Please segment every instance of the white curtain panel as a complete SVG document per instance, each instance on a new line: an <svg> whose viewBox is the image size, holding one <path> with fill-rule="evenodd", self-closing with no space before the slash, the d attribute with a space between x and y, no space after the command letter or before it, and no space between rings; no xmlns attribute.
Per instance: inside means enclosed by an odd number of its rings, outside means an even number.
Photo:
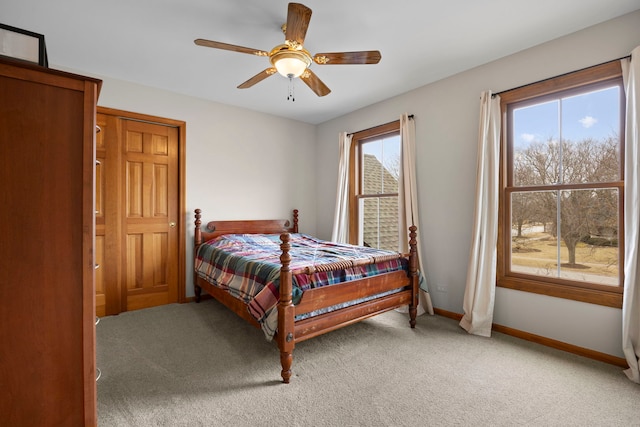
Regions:
<svg viewBox="0 0 640 427"><path fill-rule="evenodd" d="M352 136L345 132L339 133L339 148L340 152L339 167L335 213L331 240L338 243L348 243L349 235L349 230L348 226L349 222L348 184L350 155Z"/></svg>
<svg viewBox="0 0 640 427"><path fill-rule="evenodd" d="M475 210L472 240L463 305L464 313L459 325L471 334L490 337L494 307L496 272L497 250L498 210L500 133L500 96L493 96L489 90L481 94L477 163Z"/></svg>
<svg viewBox="0 0 640 427"><path fill-rule="evenodd" d="M400 119L401 155L401 163L398 192L399 196L399 207L404 207L404 209L399 209L399 223L400 245L407 252L409 248L408 241L408 227L411 225L418 227L417 234L418 247L422 241L420 237L421 233L419 225L418 203L417 196L416 161L415 122L406 112ZM420 253L422 251L418 250L418 267L421 273L421 279L420 306L418 309L418 314L422 314L426 312L433 315L434 313L431 298L428 292L426 280L426 274Z"/></svg>
<svg viewBox="0 0 640 427"><path fill-rule="evenodd" d="M639 135L640 113L640 46L631 51L631 59L622 59L623 76L626 96L625 166L625 204L624 209L625 245L624 286L622 316L622 337L623 351L630 368L624 371L628 377L636 383L640 383L640 371L639 367L640 349L640 289L638 285L640 278L639 252L640 248L640 139Z"/></svg>

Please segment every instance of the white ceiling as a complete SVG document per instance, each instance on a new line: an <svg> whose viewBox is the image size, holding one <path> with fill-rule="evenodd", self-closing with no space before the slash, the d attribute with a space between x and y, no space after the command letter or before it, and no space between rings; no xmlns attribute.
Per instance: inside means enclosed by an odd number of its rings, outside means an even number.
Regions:
<svg viewBox="0 0 640 427"><path fill-rule="evenodd" d="M320 99L302 81L295 84L295 102L287 101L288 80L276 74L248 89L236 89L238 85L270 65L267 58L197 46L192 41L198 37L268 51L285 40L280 27L286 20L288 1L279 0L0 0L0 23L44 34L51 68L67 68L136 83L315 124L322 122L499 58L627 13L640 8L639 0L302 0L313 12L305 43L311 53L345 51L380 50L383 58L378 65L311 65L314 72L333 92Z"/></svg>

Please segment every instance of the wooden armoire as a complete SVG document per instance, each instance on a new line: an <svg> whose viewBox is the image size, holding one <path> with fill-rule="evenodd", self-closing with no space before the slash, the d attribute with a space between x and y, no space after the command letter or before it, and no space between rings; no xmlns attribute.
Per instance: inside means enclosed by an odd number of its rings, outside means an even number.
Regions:
<svg viewBox="0 0 640 427"><path fill-rule="evenodd" d="M95 212L94 191L96 104L101 84L99 80L0 58L0 426L96 426L96 389L94 277L95 272L94 249Z"/></svg>

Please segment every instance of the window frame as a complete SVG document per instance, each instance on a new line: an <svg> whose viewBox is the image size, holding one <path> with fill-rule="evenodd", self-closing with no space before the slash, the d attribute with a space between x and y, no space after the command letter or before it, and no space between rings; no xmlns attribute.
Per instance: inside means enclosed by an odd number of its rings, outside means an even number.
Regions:
<svg viewBox="0 0 640 427"><path fill-rule="evenodd" d="M354 244L358 244L359 238L359 219L360 215L359 208L359 201L361 197L361 191L362 185L360 172L362 169L361 146L373 138L381 138L390 135L399 135L400 131L400 121L396 120L382 125L377 126L361 131L353 133L350 149L349 164L349 182L354 185L349 185L349 243ZM376 195L378 198L391 195L394 193ZM373 197L369 195L365 197Z"/></svg>
<svg viewBox="0 0 640 427"><path fill-rule="evenodd" d="M500 101L502 124L501 134L499 210L498 242L497 249L497 286L523 291L617 308L622 308L624 252L624 123L625 115L624 88L622 84L622 72L620 61L616 60L500 93ZM582 284L566 279L537 277L520 273L509 272L508 264L510 257L511 215L508 196L515 190L533 187L508 187L507 178L511 175L513 164L511 152L508 146L508 113L510 105L544 97L559 93L607 83L616 83L622 87L621 105L620 142L620 181L609 186L619 189L619 227L618 231L619 269L620 285L616 287L586 283ZM576 189L585 188L582 184L569 185ZM601 186L598 184L587 184L588 187Z"/></svg>

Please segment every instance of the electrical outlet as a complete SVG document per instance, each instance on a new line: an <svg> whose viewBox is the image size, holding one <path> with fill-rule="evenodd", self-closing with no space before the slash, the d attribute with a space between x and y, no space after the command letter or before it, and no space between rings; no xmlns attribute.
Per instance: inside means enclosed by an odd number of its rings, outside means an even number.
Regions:
<svg viewBox="0 0 640 427"><path fill-rule="evenodd" d="M447 285L443 284L437 284L436 287L436 291L441 292L447 292Z"/></svg>

